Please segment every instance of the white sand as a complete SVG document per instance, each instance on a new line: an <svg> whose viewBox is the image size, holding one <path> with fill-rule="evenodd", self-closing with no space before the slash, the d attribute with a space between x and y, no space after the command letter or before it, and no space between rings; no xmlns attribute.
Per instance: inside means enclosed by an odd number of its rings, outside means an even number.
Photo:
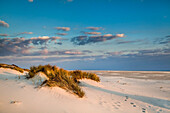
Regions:
<svg viewBox="0 0 170 113"><path fill-rule="evenodd" d="M104 76L108 73L100 72L101 83L99 83L89 80L81 80L81 86L83 90L84 90L86 94L84 98L80 98L62 89L57 87L53 88L49 88L45 87L41 88L35 88L31 80L24 79L25 74L22 74L14 70L8 69L0 68L0 113L170 113L170 80L151 80L139 79L127 78L119 76Z"/></svg>

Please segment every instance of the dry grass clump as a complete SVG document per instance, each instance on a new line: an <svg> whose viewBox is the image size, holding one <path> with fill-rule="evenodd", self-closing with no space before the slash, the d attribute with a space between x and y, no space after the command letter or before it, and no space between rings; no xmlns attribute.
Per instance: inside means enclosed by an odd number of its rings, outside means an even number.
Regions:
<svg viewBox="0 0 170 113"><path fill-rule="evenodd" d="M76 71L71 71L69 72L71 76L72 76L75 81L77 81L79 79L84 79L84 78L93 80L99 82L100 80L100 79L97 75L93 73L83 72L80 70L74 70Z"/></svg>
<svg viewBox="0 0 170 113"><path fill-rule="evenodd" d="M25 71L29 71L29 69L23 69L14 64L10 65L6 64L0 64L0 67L4 68L8 68L16 70L22 73Z"/></svg>
<svg viewBox="0 0 170 113"><path fill-rule="evenodd" d="M83 97L85 93L84 93L78 85L73 79L70 75L69 73L70 72L61 68L55 67L57 66L45 65L43 66L41 65L37 66L34 66L30 67L29 75L29 79L30 78L34 77L36 73L41 72L43 72L49 79L50 80L46 81L45 85L51 87L58 86L69 91L70 91L75 94L79 96L79 97Z"/></svg>

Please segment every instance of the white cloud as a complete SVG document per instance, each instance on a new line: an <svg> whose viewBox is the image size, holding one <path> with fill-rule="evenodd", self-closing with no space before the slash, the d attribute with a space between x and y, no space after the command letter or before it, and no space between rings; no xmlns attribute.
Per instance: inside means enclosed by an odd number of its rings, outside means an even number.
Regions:
<svg viewBox="0 0 170 113"><path fill-rule="evenodd" d="M109 37L114 35L111 34L107 34L103 35L105 37Z"/></svg>
<svg viewBox="0 0 170 113"><path fill-rule="evenodd" d="M0 26L5 27L9 27L9 24L4 21L0 20Z"/></svg>
<svg viewBox="0 0 170 113"><path fill-rule="evenodd" d="M117 37L124 37L124 34L116 34Z"/></svg>
<svg viewBox="0 0 170 113"><path fill-rule="evenodd" d="M45 39L43 40L48 39L51 37L47 36L40 36L38 37L33 37L30 39Z"/></svg>
<svg viewBox="0 0 170 113"><path fill-rule="evenodd" d="M55 27L55 29L65 31L70 31L70 28L68 27Z"/></svg>

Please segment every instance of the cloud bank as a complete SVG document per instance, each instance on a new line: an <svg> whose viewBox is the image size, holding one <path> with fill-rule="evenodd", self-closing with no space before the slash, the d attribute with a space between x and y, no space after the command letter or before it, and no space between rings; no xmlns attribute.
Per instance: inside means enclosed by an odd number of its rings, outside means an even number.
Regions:
<svg viewBox="0 0 170 113"><path fill-rule="evenodd" d="M4 37L9 36L8 34L0 34L0 36Z"/></svg>
<svg viewBox="0 0 170 113"><path fill-rule="evenodd" d="M78 45L84 45L92 43L95 43L102 42L114 39L122 37L124 37L124 34L114 35L112 35L108 34L110 35L96 36L78 36L71 39L71 42L73 42L73 44Z"/></svg>
<svg viewBox="0 0 170 113"><path fill-rule="evenodd" d="M34 47L34 49L38 48L35 46L39 46L46 45L49 43L54 42L54 44L58 44L61 45L61 43L55 41L58 39L60 39L60 37L53 37L44 36L40 37L33 37L28 39L24 38L4 38L0 39L0 53L1 53L0 55L3 56L16 54L20 55L24 54L22 55L30 53L31 49L33 49Z"/></svg>

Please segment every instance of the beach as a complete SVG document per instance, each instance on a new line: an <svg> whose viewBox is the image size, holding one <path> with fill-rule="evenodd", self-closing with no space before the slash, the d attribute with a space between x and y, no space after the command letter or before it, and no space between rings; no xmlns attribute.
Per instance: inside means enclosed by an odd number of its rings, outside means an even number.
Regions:
<svg viewBox="0 0 170 113"><path fill-rule="evenodd" d="M0 112L3 113L170 113L170 72L164 72L132 71L87 71L95 73L99 76L101 81L97 82L91 80L85 79L80 80L80 85L84 92L85 92L85 96L82 98L77 97L79 96L74 95L67 91L58 87L48 88L50 87L36 87L31 80L24 79L26 72L22 73L14 70L8 69L0 68Z"/></svg>

